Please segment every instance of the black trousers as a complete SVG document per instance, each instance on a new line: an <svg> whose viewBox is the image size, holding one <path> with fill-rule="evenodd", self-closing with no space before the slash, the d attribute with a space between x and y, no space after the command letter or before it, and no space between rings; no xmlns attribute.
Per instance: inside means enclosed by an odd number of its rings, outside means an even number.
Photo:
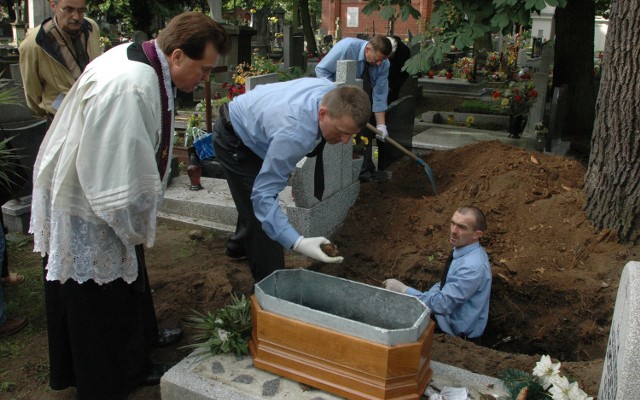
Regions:
<svg viewBox="0 0 640 400"><path fill-rule="evenodd" d="M147 274L142 246L136 246L139 269L137 280L128 285L122 278L101 286L91 280L80 284L70 279L63 283L44 280L50 363L50 385L52 389L61 390L71 386L76 387L79 400L114 400L125 399L132 390L138 387L151 368L150 350L158 337L158 329ZM47 258L42 262L46 266Z"/></svg>
<svg viewBox="0 0 640 400"><path fill-rule="evenodd" d="M251 271L255 282L258 282L276 270L284 268L284 251L281 245L267 236L255 215L251 198L254 183L264 161L250 150L237 136L231 126L225 126L222 118L218 118L213 128L213 143L217 158L223 168L238 214L236 230L230 239L229 247L243 248L248 257Z"/></svg>

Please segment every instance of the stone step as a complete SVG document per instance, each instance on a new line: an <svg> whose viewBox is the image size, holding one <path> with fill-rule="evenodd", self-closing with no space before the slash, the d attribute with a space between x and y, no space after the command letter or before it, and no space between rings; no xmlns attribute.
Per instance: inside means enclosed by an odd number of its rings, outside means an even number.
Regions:
<svg viewBox="0 0 640 400"><path fill-rule="evenodd" d="M188 176L182 175L174 178L166 190L162 206L158 213L158 218L177 222L222 232L231 232L235 231L237 212L230 192L226 180L222 179L205 177L201 178L202 190L190 190L190 182ZM288 186L279 196L285 211L288 205L293 205L293 199L291 195L291 187Z"/></svg>

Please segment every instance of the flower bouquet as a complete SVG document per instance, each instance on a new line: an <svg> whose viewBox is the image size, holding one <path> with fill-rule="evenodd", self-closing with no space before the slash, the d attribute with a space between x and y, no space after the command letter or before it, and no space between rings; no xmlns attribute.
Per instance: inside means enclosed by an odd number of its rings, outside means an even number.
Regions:
<svg viewBox="0 0 640 400"><path fill-rule="evenodd" d="M542 400L554 399L555 400L592 400L594 397L588 397L586 393L579 387L578 383L560 374L561 363L552 363L551 358L547 355L543 355L531 374L512 368L500 372L499 377L504 383L511 395L513 399Z"/></svg>
<svg viewBox="0 0 640 400"><path fill-rule="evenodd" d="M500 101L500 105L507 111L510 117L509 126L509 137L515 138L519 138L524 128L526 122L525 115L529 109L535 102L539 94L535 89L535 85L529 81L524 82L511 82L506 90L502 91L493 91L492 98L496 101Z"/></svg>
<svg viewBox="0 0 640 400"><path fill-rule="evenodd" d="M508 88L503 91L497 90L493 92L492 97L495 101L500 101L501 106L505 109L512 115L521 115L526 113L535 102L538 96L538 92L535 89L535 85L529 81L524 82L511 82L508 87Z"/></svg>
<svg viewBox="0 0 640 400"><path fill-rule="evenodd" d="M195 355L204 358L224 353L234 353L239 356L249 354L248 344L252 327L249 300L243 295L238 297L232 293L230 304L216 311L204 314L194 311L195 315L189 318L189 324L198 331L193 340L200 343L186 346L200 350Z"/></svg>

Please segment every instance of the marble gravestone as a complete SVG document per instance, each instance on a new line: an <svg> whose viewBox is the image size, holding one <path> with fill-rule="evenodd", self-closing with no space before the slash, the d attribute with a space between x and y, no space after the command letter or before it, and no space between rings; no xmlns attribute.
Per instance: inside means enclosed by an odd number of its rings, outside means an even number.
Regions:
<svg viewBox="0 0 640 400"><path fill-rule="evenodd" d="M640 398L640 262L632 261L625 266L620 280L603 368L598 396L599 400L628 400Z"/></svg>

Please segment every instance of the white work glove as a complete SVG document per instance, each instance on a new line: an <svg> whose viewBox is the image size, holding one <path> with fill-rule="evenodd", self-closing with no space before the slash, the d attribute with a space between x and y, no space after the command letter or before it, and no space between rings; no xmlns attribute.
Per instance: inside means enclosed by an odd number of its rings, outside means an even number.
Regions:
<svg viewBox="0 0 640 400"><path fill-rule="evenodd" d="M386 125L382 124L380 124L376 126L377 130L380 131L380 134L377 134L376 137L377 139L382 141L384 142L388 135L388 133Z"/></svg>
<svg viewBox="0 0 640 400"><path fill-rule="evenodd" d="M386 289L396 292L401 293L405 293L406 289L407 290L408 286L407 286L401 282L395 279L388 279L383 282L383 285L384 283Z"/></svg>
<svg viewBox="0 0 640 400"><path fill-rule="evenodd" d="M330 241L323 237L313 237L307 238L303 237L294 247L293 250L315 260L327 263L341 263L345 259L341 256L333 257L328 256L320 247L320 245L330 243Z"/></svg>

